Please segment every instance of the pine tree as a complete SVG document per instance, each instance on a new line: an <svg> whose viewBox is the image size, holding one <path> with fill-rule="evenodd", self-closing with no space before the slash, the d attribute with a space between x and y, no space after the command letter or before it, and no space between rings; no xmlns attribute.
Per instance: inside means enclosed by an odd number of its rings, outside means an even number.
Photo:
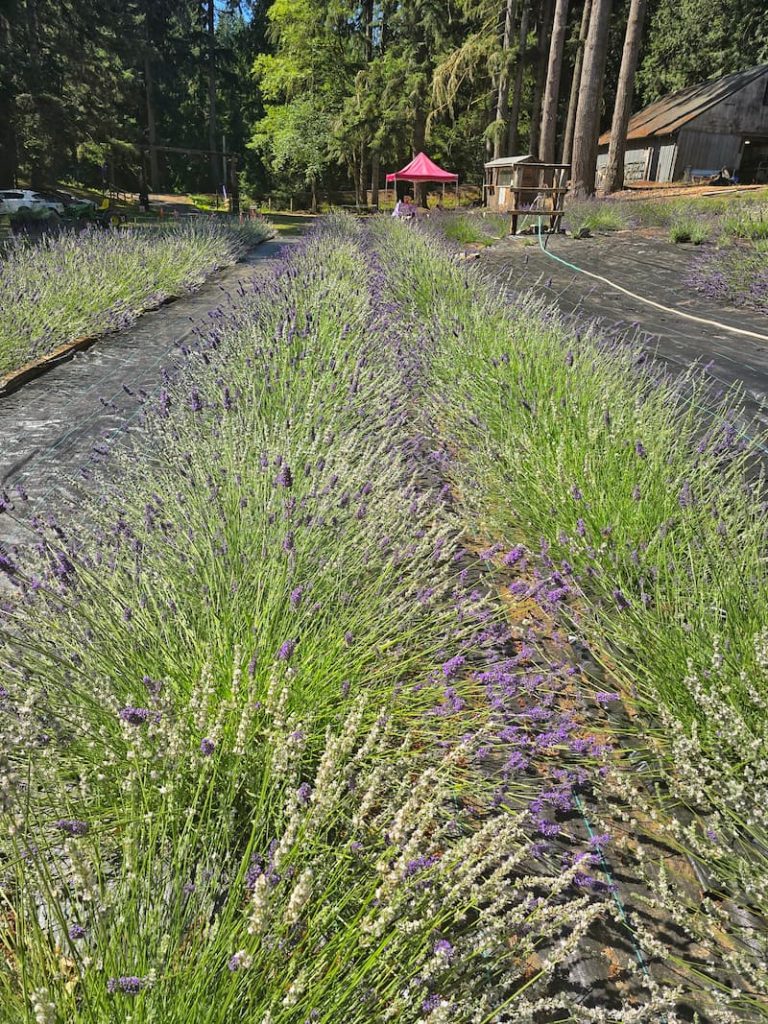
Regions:
<svg viewBox="0 0 768 1024"><path fill-rule="evenodd" d="M594 194L602 92L610 26L611 0L593 0L583 62L574 132L572 168L572 192L578 196L586 196Z"/></svg>
<svg viewBox="0 0 768 1024"><path fill-rule="evenodd" d="M638 61L646 10L646 0L631 0L612 121L611 132L604 185L605 192L612 193L622 188L624 181L624 160L626 148L626 138L634 91L634 82Z"/></svg>
<svg viewBox="0 0 768 1024"><path fill-rule="evenodd" d="M554 163L557 122L557 111L565 40L567 28L568 0L556 0L549 54L546 84L542 111L539 150L540 159L546 163Z"/></svg>

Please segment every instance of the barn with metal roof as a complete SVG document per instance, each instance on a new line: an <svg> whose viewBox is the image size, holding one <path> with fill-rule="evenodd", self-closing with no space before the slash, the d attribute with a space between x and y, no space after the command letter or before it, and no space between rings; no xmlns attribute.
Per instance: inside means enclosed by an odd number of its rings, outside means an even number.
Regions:
<svg viewBox="0 0 768 1024"><path fill-rule="evenodd" d="M629 122L625 163L625 181L642 180L659 182L694 179L716 173L725 167L743 183L768 183L768 63L690 87L662 98L632 116ZM606 163L610 131L599 137L598 184L601 169Z"/></svg>

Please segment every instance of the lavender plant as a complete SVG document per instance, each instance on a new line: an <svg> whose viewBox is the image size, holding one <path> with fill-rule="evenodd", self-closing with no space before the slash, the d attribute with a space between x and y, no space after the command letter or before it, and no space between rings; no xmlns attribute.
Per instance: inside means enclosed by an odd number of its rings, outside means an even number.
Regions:
<svg viewBox="0 0 768 1024"><path fill-rule="evenodd" d="M654 783L676 795L685 810L670 800L673 813L694 818L687 850L715 876L713 883L764 921L768 908L761 879L768 840L764 818L763 766L766 755L765 679L753 640L764 631L767 594L762 482L748 472L755 448L743 431L735 395L714 402L696 370L676 380L645 364L643 356L587 327L576 335L551 311L524 301L506 310L423 237L388 224L378 229L385 264L393 267L390 289L430 335L434 358L433 406L459 454L456 483L466 514L503 544L521 543L538 552L539 577L515 586L514 597L547 600L590 641L624 682L620 698L641 715L632 740L634 765L640 748ZM758 979L766 951L737 917L731 923ZM642 785L653 795L655 785L646 778ZM712 651L717 651L717 673L713 676ZM723 738L738 723L732 743Z"/></svg>
<svg viewBox="0 0 768 1024"><path fill-rule="evenodd" d="M719 248L697 259L688 273L687 284L711 298L739 306L748 306L768 315L768 262L766 258L768 243L755 242L750 245L740 244L730 245Z"/></svg>
<svg viewBox="0 0 768 1024"><path fill-rule="evenodd" d="M0 290L4 299L0 315L0 375L81 336L103 333L126 326L148 307L170 296L195 288L216 269L237 261L247 249L271 234L266 220L237 225L202 218L179 225L150 230L132 229L108 232L93 229L81 234L64 234L33 245L19 239L0 259Z"/></svg>
<svg viewBox="0 0 768 1024"><path fill-rule="evenodd" d="M140 1022L326 1021L501 1022L565 1013L575 1020L655 1020L677 997L650 987L636 1009L573 1005L556 975L610 904L589 873L594 851L544 852L588 767L537 774L570 735L566 717L524 705L532 686L525 648L513 659L479 560L469 559L442 470L444 454L416 409L424 382L424 350L402 335L386 296L377 292L380 270L357 230L342 220L314 236L266 288L215 318L189 355L188 372L162 389L135 448L94 464L102 495L79 514L93 528L74 532L55 518L40 523L36 557L3 556L2 569L16 593L5 605L2 639L3 831L1 835L0 1006L7 1020L93 1024L127 1018ZM3 514L18 514L15 500L3 496Z"/></svg>

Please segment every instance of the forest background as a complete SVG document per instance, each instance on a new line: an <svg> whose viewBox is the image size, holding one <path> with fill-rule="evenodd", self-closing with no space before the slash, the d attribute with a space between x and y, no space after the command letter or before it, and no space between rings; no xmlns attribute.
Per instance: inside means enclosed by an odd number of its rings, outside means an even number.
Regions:
<svg viewBox="0 0 768 1024"><path fill-rule="evenodd" d="M0 188L24 182L37 187L67 181L100 187L108 183L136 192L145 181L151 191L210 192L222 185L221 149L237 156L241 189L252 195L353 188L360 203L376 194L380 173L398 168L421 148L468 182L481 182L483 162L491 157L528 152L544 158L572 160L577 183L588 193L594 186L593 156L599 132L645 104L676 89L768 61L768 3L764 0L433 0L366 0L362 3L335 0L109 0L0 0ZM166 152L154 147L200 150L196 153Z"/></svg>

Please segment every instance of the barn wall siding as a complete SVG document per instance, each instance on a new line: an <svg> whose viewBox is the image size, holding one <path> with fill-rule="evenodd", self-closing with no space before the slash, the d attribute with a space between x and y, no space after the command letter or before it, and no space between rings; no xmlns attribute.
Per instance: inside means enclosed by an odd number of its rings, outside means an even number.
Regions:
<svg viewBox="0 0 768 1024"><path fill-rule="evenodd" d="M625 152L624 171L625 181L644 180L648 163L649 149L647 143L635 144L630 143ZM608 152L608 146L604 145L599 148L597 162L597 180L599 184L602 180L607 162Z"/></svg>
<svg viewBox="0 0 768 1024"><path fill-rule="evenodd" d="M677 159L674 169L674 179L683 179L687 168L715 171L725 167L733 171L738 164L741 147L741 136L733 133L719 133L712 131L703 131L687 127L680 132L678 144Z"/></svg>
<svg viewBox="0 0 768 1024"><path fill-rule="evenodd" d="M760 76L743 88L738 90L692 120L687 124L685 130L721 133L725 135L768 135L768 104L763 102L768 84L768 73Z"/></svg>
<svg viewBox="0 0 768 1024"><path fill-rule="evenodd" d="M674 180L675 173L676 159L678 151L678 140L674 138L670 139L659 139L658 152L655 174L652 180L661 182L665 182Z"/></svg>

